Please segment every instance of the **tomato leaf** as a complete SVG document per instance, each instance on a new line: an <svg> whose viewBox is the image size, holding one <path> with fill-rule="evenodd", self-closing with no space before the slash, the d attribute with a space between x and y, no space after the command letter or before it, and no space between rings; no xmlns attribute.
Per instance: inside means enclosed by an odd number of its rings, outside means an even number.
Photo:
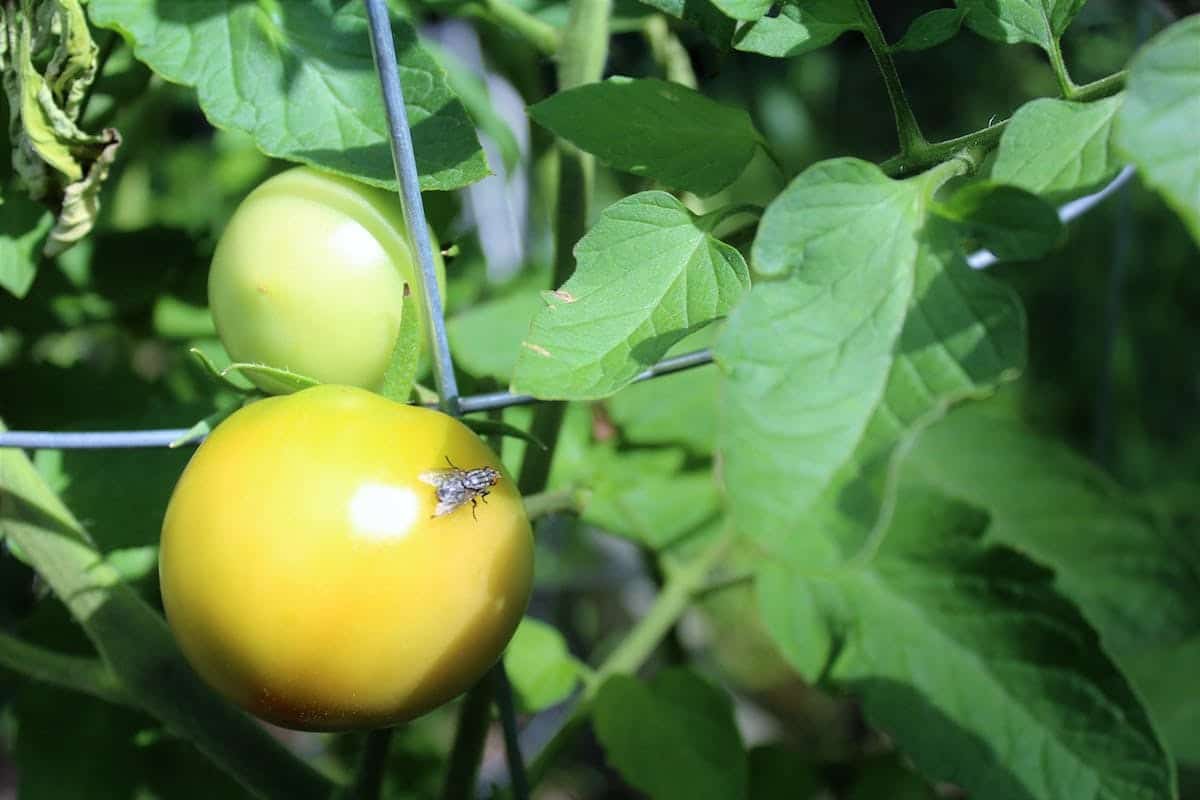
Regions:
<svg viewBox="0 0 1200 800"><path fill-rule="evenodd" d="M718 437L730 507L741 530L770 552L799 564L836 564L872 546L892 501L895 461L921 429L942 416L952 404L983 395L1020 374L1025 358L1024 312L1012 291L967 267L957 236L949 225L931 217L909 245L906 241L878 242L838 215L852 216L853 206L835 212L828 221L850 226L845 241L813 231L814 245L794 247L807 258L794 277L780 284L761 284L729 321L716 349L725 400ZM874 204L874 218L863 221L873 231L904 227L903 215L863 189L859 200ZM802 278L811 269L816 281L832 265L830 279L845 287L839 295L818 292ZM905 263L911 271L903 300L890 287ZM895 338L880 342L888 328L897 317L901 327ZM753 296L763 288L780 290L757 303ZM846 330L863 332L842 342ZM766 227L759 237L781 235ZM810 224L823 209L810 211ZM780 475L791 476L781 487Z"/></svg>
<svg viewBox="0 0 1200 800"><path fill-rule="evenodd" d="M958 34L963 20L963 12L961 8L939 8L920 15L912 22L900 40L890 48L899 52L915 52L935 47L948 41Z"/></svg>
<svg viewBox="0 0 1200 800"><path fill-rule="evenodd" d="M956 783L981 800L1035 797L1045 800L1077 800L1081 791L1095 797L1160 799L1173 797L1173 768L1139 700L1077 610L1052 588L1052 574L1008 550L986 546L980 539L988 517L976 510L915 488L902 490L886 539L874 558L831 570L805 571L769 564L760 575L758 596L764 618L785 655L812 681L823 672L827 680L861 697L868 720L888 733L927 778Z"/></svg>
<svg viewBox="0 0 1200 800"><path fill-rule="evenodd" d="M1058 589L1076 601L1120 661L1148 648L1176 644L1200 635L1200 607L1191 599L1200 596L1200 549L1171 528L1096 467L1057 442L1040 437L1016 421L985 412L966 409L954 413L922 435L908 460L914 473L954 497L991 511L990 539L1013 548L1054 570Z"/></svg>
<svg viewBox="0 0 1200 800"><path fill-rule="evenodd" d="M1097 186L1112 176L1120 168L1110 148L1110 133L1114 117L1122 104L1123 97L1119 95L1089 103L1078 103L1048 98L1031 101L1017 110L1002 135L991 175L992 181L1012 185L1057 200Z"/></svg>
<svg viewBox="0 0 1200 800"><path fill-rule="evenodd" d="M876 166L850 158L816 164L797 177L766 211L751 253L756 271L770 275L793 274L785 280L757 285L730 317L713 353L723 373L723 405L718 443L731 507L742 531L785 535L852 453L882 395L912 293L923 192L918 183L891 181Z"/></svg>
<svg viewBox="0 0 1200 800"><path fill-rule="evenodd" d="M269 379L274 386L284 386L287 392L293 392L319 385L318 380L283 369L269 366L264 364L242 363L231 363L221 371L223 376L227 376L231 372L239 373L249 379L256 377Z"/></svg>
<svg viewBox="0 0 1200 800"><path fill-rule="evenodd" d="M1028 43L1037 45L1048 52L1054 47L1055 40L1062 35L1086 0L957 0L957 4L965 14L965 23L976 33L993 41L1004 43Z"/></svg>
<svg viewBox="0 0 1200 800"><path fill-rule="evenodd" d="M730 311L749 285L748 269L739 251L704 232L697 219L677 199L663 192L645 192L626 198L604 210L595 225L575 246L576 272L559 290L544 294L545 306L534 319L518 359L512 384L513 391L547 399L588 399L606 396L629 384L639 372L658 361L678 340Z"/></svg>
<svg viewBox="0 0 1200 800"><path fill-rule="evenodd" d="M214 126L248 132L264 153L351 176L377 186L396 188L392 160L362 4L320 0L310 3L257 4L218 0L161 0L152 4L130 0L92 0L87 6L94 24L118 30L133 44L135 55L163 78L195 88L201 107ZM488 167L468 115L448 87L443 71L420 45L409 22L393 17L392 25L422 189L447 190L462 187L486 176Z"/></svg>
<svg viewBox="0 0 1200 800"><path fill-rule="evenodd" d="M762 139L744 109L718 103L685 86L656 79L615 77L602 82L585 84L556 94L532 106L528 112L537 123L617 169L660 181L667 187L691 191L702 196L711 195L733 183L750 162Z"/></svg>
<svg viewBox="0 0 1200 800"><path fill-rule="evenodd" d="M53 215L31 201L23 194L9 191L7 199L0 196L0 286L18 298L25 297L36 276L41 255L40 249L54 223Z"/></svg>
<svg viewBox="0 0 1200 800"><path fill-rule="evenodd" d="M415 384L421 356L422 333L420 329L421 319L417 312L416 298L412 294L410 288L406 283L403 294L400 323L396 341L381 383L380 394L397 402L406 403L410 398Z"/></svg>
<svg viewBox="0 0 1200 800"><path fill-rule="evenodd" d="M986 181L978 181L962 187L945 201L932 205L933 212L954 223L981 245L992 251L1001 260L1032 260L1045 256L1064 239L1064 228L1056 209L1038 196L1020 188Z"/></svg>
<svg viewBox="0 0 1200 800"><path fill-rule="evenodd" d="M847 32L861 30L863 23L855 4L840 0L792 0L783 3L778 16L765 16L740 29L735 39L735 49L781 58L792 57L827 46Z"/></svg>
<svg viewBox="0 0 1200 800"><path fill-rule="evenodd" d="M218 368L212 358L205 352L197 347L190 347L189 352L197 361L206 375L222 387L244 395L255 391L253 387L236 382L229 377L229 370Z"/></svg>
<svg viewBox="0 0 1200 800"><path fill-rule="evenodd" d="M1113 136L1117 150L1132 161L1147 184L1159 192L1167 203L1182 219L1196 241L1200 243L1200 148L1196 147L1197 122L1200 118L1200 15L1193 15L1174 24L1147 43L1130 64L1126 100L1117 117Z"/></svg>
<svg viewBox="0 0 1200 800"><path fill-rule="evenodd" d="M610 764L634 787L659 800L740 800L745 797L748 772L747 757L734 718L730 696L684 668L674 668L659 672L648 684L624 675L610 677L599 689L593 707L595 731Z"/></svg>
<svg viewBox="0 0 1200 800"><path fill-rule="evenodd" d="M504 654L504 664L521 709L527 713L536 713L565 700L578 686L585 667L569 653L565 639L556 628L527 615L521 621Z"/></svg>

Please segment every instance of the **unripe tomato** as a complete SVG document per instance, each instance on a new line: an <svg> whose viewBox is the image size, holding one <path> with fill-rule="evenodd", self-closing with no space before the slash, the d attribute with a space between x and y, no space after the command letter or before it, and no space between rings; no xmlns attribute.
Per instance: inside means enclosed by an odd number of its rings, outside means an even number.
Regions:
<svg viewBox="0 0 1200 800"><path fill-rule="evenodd" d="M453 698L476 681L498 659L526 609L532 581L532 534L520 495L493 452L461 422L440 412L398 404L359 388L323 385L247 405L218 426L192 457L173 492L163 524L160 558L161 591L168 620L182 649L199 674L231 700L265 720L297 729L330 730L382 726L413 718ZM438 517L437 487L428 482L430 472L450 469L448 461L465 471L491 466L496 480L474 510L469 500Z"/></svg>
<svg viewBox="0 0 1200 800"><path fill-rule="evenodd" d="M216 248L209 277L209 303L221 341L234 361L260 363L308 376L322 382L379 388L398 334L405 282L415 289L413 255L398 198L388 192L306 167L297 167L265 181L243 200L225 229ZM256 375L252 378L263 391L283 394L289 387L268 377Z"/></svg>

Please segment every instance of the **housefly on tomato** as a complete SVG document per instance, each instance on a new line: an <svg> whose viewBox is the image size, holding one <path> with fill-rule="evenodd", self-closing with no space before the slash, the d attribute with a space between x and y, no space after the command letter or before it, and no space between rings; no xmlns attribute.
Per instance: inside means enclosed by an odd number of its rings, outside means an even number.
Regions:
<svg viewBox="0 0 1200 800"><path fill-rule="evenodd" d="M435 487L438 503L432 516L437 517L449 514L469 501L472 507L472 517L477 520L476 512L477 502L482 499L485 503L491 488L498 483L501 474L495 469L487 466L473 469L462 469L454 465L447 456L446 460L450 468L424 472L419 476L420 480Z"/></svg>

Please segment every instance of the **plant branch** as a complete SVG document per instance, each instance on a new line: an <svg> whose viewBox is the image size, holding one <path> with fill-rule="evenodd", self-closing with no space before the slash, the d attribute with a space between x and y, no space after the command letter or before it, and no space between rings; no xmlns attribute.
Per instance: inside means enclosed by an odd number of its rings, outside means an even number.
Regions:
<svg viewBox="0 0 1200 800"><path fill-rule="evenodd" d="M510 778L511 792L514 800L529 800L530 794L527 772L520 748L512 688L508 678L503 659L494 666L492 671L496 685L495 698L502 729Z"/></svg>
<svg viewBox="0 0 1200 800"><path fill-rule="evenodd" d="M860 18L863 24L861 31L873 54L884 81L895 120L901 156L907 155L921 151L927 144L909 103L888 45L868 0L856 0Z"/></svg>
<svg viewBox="0 0 1200 800"><path fill-rule="evenodd" d="M911 174L940 163L969 148L981 148L984 152L996 146L1009 120L1004 120L987 127L953 139L925 145L920 151L907 154L901 153L882 163L881 168L886 174L895 177ZM1120 91L1124 86L1127 74L1124 70L1075 88L1073 100L1077 102L1088 102L1108 97Z"/></svg>
<svg viewBox="0 0 1200 800"><path fill-rule="evenodd" d="M581 696L558 729L529 766L530 785L536 787L545 776L553 763L572 741L576 733L586 721L594 698L606 679L613 675L634 673L645 663L705 585L709 574L732 545L734 537L732 530L725 532L706 550L693 561L681 567L669 576L653 606L587 681Z"/></svg>
<svg viewBox="0 0 1200 800"><path fill-rule="evenodd" d="M473 687L466 693L460 706L457 728L448 763L441 800L473 800L476 796L477 776L490 719L490 709L492 694L492 685L489 672Z"/></svg>
<svg viewBox="0 0 1200 800"><path fill-rule="evenodd" d="M1061 95L1064 99L1075 100L1078 88L1071 78L1065 62L1058 37L1051 35L1048 53L1050 61Z"/></svg>
<svg viewBox="0 0 1200 800"><path fill-rule="evenodd" d="M115 675L98 659L60 654L23 641L9 634L0 632L0 666L42 682L91 695L115 704L136 706L121 686Z"/></svg>
<svg viewBox="0 0 1200 800"><path fill-rule="evenodd" d="M354 783L341 795L348 800L378 800L381 794L389 747L395 728L382 728L369 731L357 767Z"/></svg>
<svg viewBox="0 0 1200 800"><path fill-rule="evenodd" d="M662 69L667 80L695 89L698 85L696 76L688 52L670 27L665 14L651 14L643 25L643 34L649 45L654 60Z"/></svg>
<svg viewBox="0 0 1200 800"><path fill-rule="evenodd" d="M554 55L559 49L561 42L561 36L556 28L506 0L482 0L482 7L492 20L522 37L544 55Z"/></svg>

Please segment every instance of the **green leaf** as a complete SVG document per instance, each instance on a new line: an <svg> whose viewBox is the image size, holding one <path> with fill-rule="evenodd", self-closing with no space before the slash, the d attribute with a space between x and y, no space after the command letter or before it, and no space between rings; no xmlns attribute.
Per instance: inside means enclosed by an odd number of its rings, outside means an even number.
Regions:
<svg viewBox="0 0 1200 800"><path fill-rule="evenodd" d="M271 381L274 392L278 394L295 392L320 384L315 379L283 369L261 364L236 362L231 364L222 370L223 375L233 372L239 373L249 379L256 377L265 378Z"/></svg>
<svg viewBox="0 0 1200 800"><path fill-rule="evenodd" d="M155 300L152 313L154 332L164 338L186 340L216 336L216 328L207 305L195 305L172 295L162 294Z"/></svg>
<svg viewBox="0 0 1200 800"><path fill-rule="evenodd" d="M663 192L645 192L623 199L603 211L597 223L575 246L576 271L561 289L544 295L546 305L534 319L514 370L513 391L548 399L590 399L610 395L631 382L639 372L658 361L678 340L730 311L749 285L748 269L739 251L707 234L699 220L675 198Z"/></svg>
<svg viewBox="0 0 1200 800"><path fill-rule="evenodd" d="M773 0L713 0L713 4L723 13L733 19L751 22L757 20L767 13L773 4Z"/></svg>
<svg viewBox="0 0 1200 800"><path fill-rule="evenodd" d="M735 723L730 696L683 668L663 670L647 684L623 675L610 677L600 688L593 705L595 731L610 763L629 783L655 800L739 800L745 797L747 780L747 758Z"/></svg>
<svg viewBox="0 0 1200 800"><path fill-rule="evenodd" d="M852 159L840 159L816 164L797 177L766 211L751 252L756 271L770 275L792 274L786 280L757 285L729 319L713 353L723 374L721 426L718 441L731 507L742 531L772 535L788 531L851 455L882 395L912 293L925 191L921 183L892 181L873 165Z"/></svg>
<svg viewBox="0 0 1200 800"><path fill-rule="evenodd" d="M1032 260L1044 256L1060 243L1064 236L1064 227L1054 207L1036 195L1017 187L978 180L958 190L947 201L934 204L933 211L956 224L983 246L989 249L1001 260Z"/></svg>
<svg viewBox="0 0 1200 800"><path fill-rule="evenodd" d="M505 383L510 382L521 347L521 342L529 331L531 322L536 314L545 307L540 290L530 287L517 289L506 295L471 307L447 320L447 331L456 365L475 376L495 378Z"/></svg>
<svg viewBox="0 0 1200 800"><path fill-rule="evenodd" d="M592 492L582 516L585 521L655 549L665 548L685 537L705 530L719 514L719 497L710 471L683 472L683 454L677 450L616 452L597 449L593 451L594 467L589 480L584 483Z"/></svg>
<svg viewBox="0 0 1200 800"><path fill-rule="evenodd" d="M414 296L406 283L402 298L400 323L396 341L381 383L380 394L399 403L406 403L409 399L416 381L420 361L422 340L421 321Z"/></svg>
<svg viewBox="0 0 1200 800"><path fill-rule="evenodd" d="M1112 176L1119 167L1111 152L1109 139L1114 118L1124 99L1119 95L1089 103L1080 103L1048 98L1035 99L1019 108L1006 127L1000 141L991 175L992 181L1012 185L1057 201L1097 186Z"/></svg>
<svg viewBox="0 0 1200 800"><path fill-rule="evenodd" d="M1200 243L1200 148L1196 147L1197 122L1200 118L1200 15L1194 15L1176 23L1155 37L1140 50L1130 65L1125 103L1118 114L1113 133L1115 148L1134 163L1145 182L1161 194L1168 205L1178 213L1196 241Z"/></svg>
<svg viewBox="0 0 1200 800"><path fill-rule="evenodd" d="M109 667L143 710L158 718L179 735L190 739L201 751L260 795L302 798L327 798L332 788L330 781L296 758L252 720L220 699L197 677L178 650L163 618L146 605L102 558L66 507L47 487L22 451L12 449L0 449L0 534L15 542L86 632Z"/></svg>
<svg viewBox="0 0 1200 800"><path fill-rule="evenodd" d="M705 197L733 183L747 166L761 140L746 110L718 103L685 86L656 79L615 77L560 92L530 107L529 114L539 124L615 168L659 181L669 188L687 190Z"/></svg>
<svg viewBox="0 0 1200 800"><path fill-rule="evenodd" d="M577 687L585 667L569 653L566 641L556 628L527 615L522 620L505 652L504 663L521 709L527 713L537 713L566 699Z"/></svg>
<svg viewBox="0 0 1200 800"><path fill-rule="evenodd" d="M791 0L783 4L779 16L763 17L739 30L735 38L735 49L781 58L792 57L827 46L848 31L862 30L863 24L855 3L845 0Z"/></svg>
<svg viewBox="0 0 1200 800"><path fill-rule="evenodd" d="M795 664L812 680L814 664L826 670L826 679L860 696L869 721L886 731L928 779L958 784L979 800L1077 800L1081 797L1162 800L1173 797L1173 769L1140 703L1083 618L1051 587L1051 575L1009 550L988 548L979 540L988 518L977 510L916 490L902 491L888 534L875 558L830 571L805 572L771 564L760 576L759 600L769 627L788 653L823 649L825 658L806 657ZM812 603L808 627L792 628L785 612L791 605Z"/></svg>
<svg viewBox="0 0 1200 800"><path fill-rule="evenodd" d="M923 435L909 457L910 468L944 492L991 511L994 517L988 536L1054 569L1058 588L1078 604L1119 660L1148 648L1176 643L1200 633L1200 547L1166 527L1141 504L1095 467L1060 444L1038 436L1016 422L979 411L965 409L950 415Z"/></svg>
<svg viewBox="0 0 1200 800"><path fill-rule="evenodd" d="M10 191L6 199L0 196L0 233L0 286L18 298L23 298L31 286L37 273L41 246L54 223L53 215L34 203L24 196Z"/></svg>
<svg viewBox="0 0 1200 800"><path fill-rule="evenodd" d="M765 469L755 477L756 464L767 455L779 459L774 468L788 470L787 459L815 458L814 442L798 435L794 441L785 440L782 431L805 429L813 420L803 408L789 406L787 396L772 396L770 428L755 433L751 425L734 416L725 427L737 457L746 463L745 481L734 484L729 455L724 468L730 503L745 532L772 553L800 564L835 564L869 550L881 526L886 527L886 512L894 492L895 462L921 430L962 400L985 395L1002 382L1013 380L1025 366L1025 323L1021 305L1012 291L967 266L954 230L932 218L918 236L912 293L899 337L895 340L880 397L860 409L869 415L844 460L824 465L833 469L826 489L813 496L808 507L792 504L793 488L782 491ZM735 370L727 384L726 401L742 397Z"/></svg>
<svg viewBox="0 0 1200 800"><path fill-rule="evenodd" d="M1055 46L1055 42L1067 28L1086 0L955 0L964 14L966 24L978 34L991 40L1003 43L1034 43L1049 53Z"/></svg>
<svg viewBox="0 0 1200 800"><path fill-rule="evenodd" d="M230 378L228 367L224 369L218 368L212 357L200 347L190 347L189 352L196 360L205 374L222 388L231 390L237 393L245 395L256 390L248 383L239 383Z"/></svg>
<svg viewBox="0 0 1200 800"><path fill-rule="evenodd" d="M1200 764L1200 694L1195 691L1196 675L1200 673L1200 635L1180 644L1154 648L1144 648L1121 659L1122 665L1138 688L1177 762L1194 766Z"/></svg>
<svg viewBox="0 0 1200 800"><path fill-rule="evenodd" d="M914 52L929 49L945 43L958 34L963 20L963 12L961 8L940 8L923 14L916 18L899 41L891 47L892 50L902 52Z"/></svg>
<svg viewBox="0 0 1200 800"><path fill-rule="evenodd" d="M247 3L230 0L161 0L152 4L137 0L90 0L88 10L96 25L118 30L133 44L135 55L164 78L196 89L200 105L214 126L250 133L263 153L351 176L376 186L396 187L385 119L362 4L324 0L306 3ZM422 189L447 190L462 187L487 175L487 166L472 124L460 102L451 93L441 68L419 45L411 24L393 17L392 25Z"/></svg>

